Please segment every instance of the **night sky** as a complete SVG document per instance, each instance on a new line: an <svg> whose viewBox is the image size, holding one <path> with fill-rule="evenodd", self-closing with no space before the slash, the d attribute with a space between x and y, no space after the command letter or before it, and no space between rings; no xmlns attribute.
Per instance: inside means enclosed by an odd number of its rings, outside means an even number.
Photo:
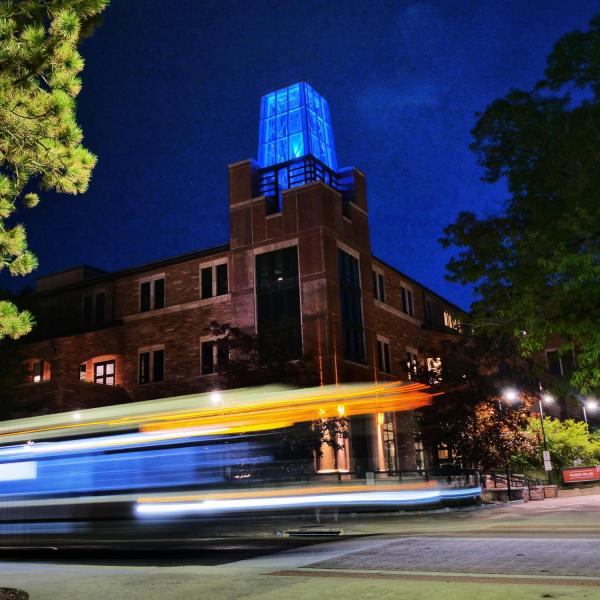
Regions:
<svg viewBox="0 0 600 600"><path fill-rule="evenodd" d="M434 2L284 1L114 0L105 13L103 26L81 46L86 62L78 112L87 147L100 157L88 193L82 196L48 195L38 208L23 214L32 248L39 256L38 276L85 263L111 271L223 243L228 240L227 163L257 156L259 97L267 91L304 78L329 100L339 166L356 166L366 173L373 252L379 257L458 304L469 307L472 291L444 281L445 265L450 255L437 242L442 230L462 208L485 214L500 207L506 196L505 188L480 182L481 171L468 147L476 112L513 87L528 89L542 76L546 58L556 40L571 29L585 29L599 2L590 0L477 2L440 0ZM11 280L3 273L0 284L15 289L34 278Z"/></svg>

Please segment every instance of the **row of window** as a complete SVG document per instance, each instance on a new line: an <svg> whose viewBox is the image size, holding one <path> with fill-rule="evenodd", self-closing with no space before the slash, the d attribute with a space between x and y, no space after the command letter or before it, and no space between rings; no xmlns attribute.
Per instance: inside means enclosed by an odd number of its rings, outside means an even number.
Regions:
<svg viewBox="0 0 600 600"><path fill-rule="evenodd" d="M229 294L228 273L228 266L227 262L220 263L200 268L200 299L206 299ZM145 312L161 309L166 306L165 295L165 275L159 275L146 280L142 280L139 285L139 312ZM106 322L106 293L102 291L84 296L83 301L83 323L87 326Z"/></svg>
<svg viewBox="0 0 600 600"><path fill-rule="evenodd" d="M379 301L385 303L386 301L386 294L385 279L382 273L374 270L373 272L373 290L374 298ZM414 307L412 290L403 286L401 288L401 295L402 311L410 316L414 316Z"/></svg>
<svg viewBox="0 0 600 600"><path fill-rule="evenodd" d="M374 270L373 273L373 290L374 298L379 301L385 303L386 301L386 295L385 280L383 274ZM412 290L401 285L401 308L404 313L411 316L415 316L415 313ZM436 319L434 313L434 309L433 302L429 299L425 298L424 314L425 323L429 324L433 324ZM460 321L454 317L449 311L443 310L443 322L445 327L452 329L459 329L460 325Z"/></svg>
<svg viewBox="0 0 600 600"><path fill-rule="evenodd" d="M228 266L227 262L220 263L200 268L200 299L207 299L228 294L229 292L228 275ZM140 312L145 312L160 309L165 307L165 280L163 275L147 280L140 282Z"/></svg>

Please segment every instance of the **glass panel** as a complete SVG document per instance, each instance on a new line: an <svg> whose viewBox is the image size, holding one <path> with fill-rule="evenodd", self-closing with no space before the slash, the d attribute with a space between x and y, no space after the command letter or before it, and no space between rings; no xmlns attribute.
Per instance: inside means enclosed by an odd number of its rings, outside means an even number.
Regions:
<svg viewBox="0 0 600 600"><path fill-rule="evenodd" d="M287 153L287 139L279 139L277 142L277 158L276 163L286 162L288 160Z"/></svg>
<svg viewBox="0 0 600 600"><path fill-rule="evenodd" d="M212 291L212 267L208 267L201 270L201 299L211 298L213 294Z"/></svg>
<svg viewBox="0 0 600 600"><path fill-rule="evenodd" d="M86 364L81 364L79 367L79 377L80 381L85 381L87 378L87 373Z"/></svg>
<svg viewBox="0 0 600 600"><path fill-rule="evenodd" d="M105 365L102 363L100 363L95 365L95 372L96 376L103 376L105 371Z"/></svg>
<svg viewBox="0 0 600 600"><path fill-rule="evenodd" d="M298 107L300 104L300 88L298 84L291 86L288 90L288 94L289 108L292 109Z"/></svg>
<svg viewBox="0 0 600 600"><path fill-rule="evenodd" d="M139 384L147 383L149 380L149 368L150 356L148 352L144 352L139 355Z"/></svg>
<svg viewBox="0 0 600 600"><path fill-rule="evenodd" d="M276 137L276 118L270 118L265 121L265 141L270 142L274 141Z"/></svg>
<svg viewBox="0 0 600 600"><path fill-rule="evenodd" d="M302 131L303 127L302 126L302 113L300 109L289 112L289 133L294 134Z"/></svg>
<svg viewBox="0 0 600 600"><path fill-rule="evenodd" d="M277 92L277 115L287 112L287 90L285 89Z"/></svg>
<svg viewBox="0 0 600 600"><path fill-rule="evenodd" d="M290 146L289 149L289 153L290 159L297 158L303 156L304 152L303 135L302 133L298 133L290 136L289 141Z"/></svg>
<svg viewBox="0 0 600 600"><path fill-rule="evenodd" d="M271 117L275 116L275 94L273 93L269 94L266 98L266 115L267 117Z"/></svg>
<svg viewBox="0 0 600 600"><path fill-rule="evenodd" d="M223 295L228 293L228 267L227 262L223 264L217 265L216 269L217 287L217 295Z"/></svg>
<svg viewBox="0 0 600 600"><path fill-rule="evenodd" d="M164 350L155 350L153 357L153 381L157 382L159 381L163 381L164 377Z"/></svg>
<svg viewBox="0 0 600 600"><path fill-rule="evenodd" d="M154 281L154 308L159 309L164 308L165 304L164 289L165 291L164 283L164 279L158 279Z"/></svg>
<svg viewBox="0 0 600 600"><path fill-rule="evenodd" d="M108 363L107 363L105 367L105 372L107 375L111 375L114 374L114 363L112 362Z"/></svg>
<svg viewBox="0 0 600 600"><path fill-rule="evenodd" d="M105 378L105 384L108 385L114 385L114 377L112 376Z"/></svg>
<svg viewBox="0 0 600 600"><path fill-rule="evenodd" d="M287 115L285 114L277 117L277 139L282 138L287 136Z"/></svg>
<svg viewBox="0 0 600 600"><path fill-rule="evenodd" d="M213 355L214 341L201 342L201 374L209 374L214 373L214 360Z"/></svg>
<svg viewBox="0 0 600 600"><path fill-rule="evenodd" d="M105 294L103 293L96 294L95 316L96 322L100 323L104 321L105 317Z"/></svg>
<svg viewBox="0 0 600 600"><path fill-rule="evenodd" d="M93 301L92 296L84 296L83 312L84 324L90 324L92 321L92 309Z"/></svg>
<svg viewBox="0 0 600 600"><path fill-rule="evenodd" d="M150 281L144 282L140 285L140 312L150 311Z"/></svg>

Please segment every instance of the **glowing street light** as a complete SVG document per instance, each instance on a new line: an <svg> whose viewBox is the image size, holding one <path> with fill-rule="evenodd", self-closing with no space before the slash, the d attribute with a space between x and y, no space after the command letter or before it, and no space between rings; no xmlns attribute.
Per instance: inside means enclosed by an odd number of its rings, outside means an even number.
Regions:
<svg viewBox="0 0 600 600"><path fill-rule="evenodd" d="M518 400L519 396L517 391L513 389L508 389L503 392L503 396L505 400L512 403Z"/></svg>
<svg viewBox="0 0 600 600"><path fill-rule="evenodd" d="M588 418L586 409L593 413L594 412L598 409L598 402L594 400L589 400L585 402L584 402L582 407L583 409L583 414L585 423L588 424Z"/></svg>

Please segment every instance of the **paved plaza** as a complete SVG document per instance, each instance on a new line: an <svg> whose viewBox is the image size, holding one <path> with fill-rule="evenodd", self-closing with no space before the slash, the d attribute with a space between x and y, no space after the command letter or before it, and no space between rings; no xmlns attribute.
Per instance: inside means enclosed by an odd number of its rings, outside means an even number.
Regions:
<svg viewBox="0 0 600 600"><path fill-rule="evenodd" d="M198 542L197 548L183 552L165 545L152 553L128 557L108 551L5 554L0 564L0 587L22 588L35 600L76 599L103 600L107 598L157 600L201 598L224 600L243 598L270 600L323 598L330 596L381 599L426 600L441 597L445 600L529 600L539 598L600 599L600 496L558 499L486 510L354 519L339 522L346 535L333 541L280 539L267 530L260 538Z"/></svg>

